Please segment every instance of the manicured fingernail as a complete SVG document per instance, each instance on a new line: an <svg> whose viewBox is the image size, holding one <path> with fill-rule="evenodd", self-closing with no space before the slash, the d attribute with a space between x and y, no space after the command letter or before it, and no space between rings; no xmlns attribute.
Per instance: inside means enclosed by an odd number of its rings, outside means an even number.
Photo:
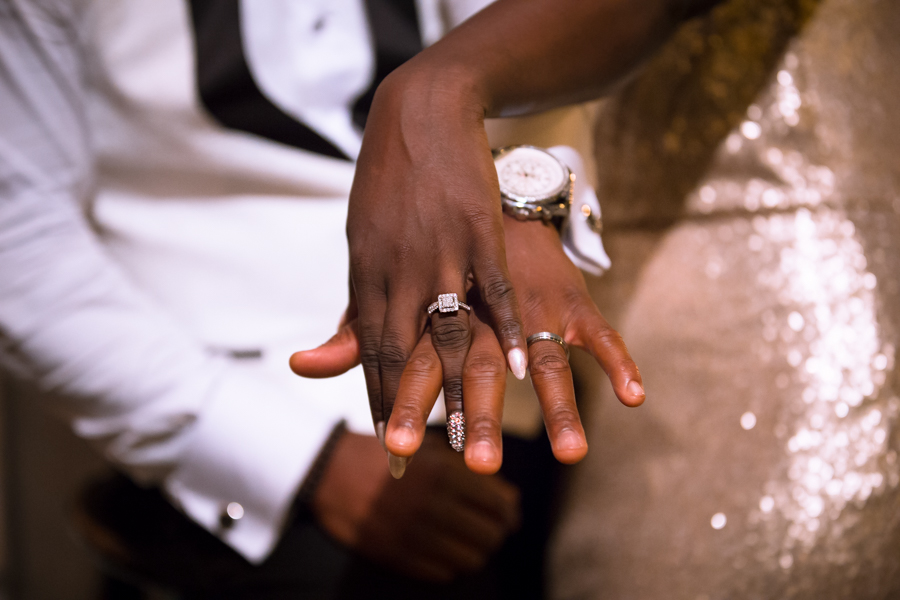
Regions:
<svg viewBox="0 0 900 600"><path fill-rule="evenodd" d="M388 455L389 469L392 476L396 479L402 478L405 472L408 462L408 458L394 455L388 451Z"/></svg>
<svg viewBox="0 0 900 600"><path fill-rule="evenodd" d="M392 431L392 444L396 446L410 447L414 444L415 438L415 433L408 427L403 426L397 427Z"/></svg>
<svg viewBox="0 0 900 600"><path fill-rule="evenodd" d="M477 462L486 463L490 463L494 462L496 453L494 447L490 442L483 441L471 446L469 450L470 454L470 459Z"/></svg>
<svg viewBox="0 0 900 600"><path fill-rule="evenodd" d="M378 421L375 426L376 435L383 448L386 450L385 443L385 421Z"/></svg>
<svg viewBox="0 0 900 600"><path fill-rule="evenodd" d="M514 348L508 352L508 360L510 368L516 378L521 380L525 379L527 366L525 353L519 348Z"/></svg>
<svg viewBox="0 0 900 600"><path fill-rule="evenodd" d="M644 397L645 393L644 389L640 383L636 380L631 380L627 386L628 392L634 397Z"/></svg>

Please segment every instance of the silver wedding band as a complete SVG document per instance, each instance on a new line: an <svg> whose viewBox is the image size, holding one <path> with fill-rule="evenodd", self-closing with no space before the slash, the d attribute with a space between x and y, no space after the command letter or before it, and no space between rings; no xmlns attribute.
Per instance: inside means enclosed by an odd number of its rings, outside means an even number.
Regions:
<svg viewBox="0 0 900 600"><path fill-rule="evenodd" d="M551 341L560 345L565 351L567 359L568 361L570 354L569 349L567 344L561 336L550 332L539 332L532 335L528 336L526 342L529 347L534 343L540 341Z"/></svg>
<svg viewBox="0 0 900 600"><path fill-rule="evenodd" d="M471 311L471 306L459 301L456 293L450 293L448 294L440 294L437 301L428 306L427 312L430 315L437 311L442 313L457 312L461 307L467 311Z"/></svg>

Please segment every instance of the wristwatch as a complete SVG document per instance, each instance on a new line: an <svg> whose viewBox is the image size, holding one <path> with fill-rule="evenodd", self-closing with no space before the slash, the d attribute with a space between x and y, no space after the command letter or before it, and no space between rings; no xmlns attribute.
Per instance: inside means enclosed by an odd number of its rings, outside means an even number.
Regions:
<svg viewBox="0 0 900 600"><path fill-rule="evenodd" d="M499 181L503 211L520 220L560 221L569 215L575 177L568 167L547 151L537 147L525 145L507 147L493 151L494 161Z"/></svg>

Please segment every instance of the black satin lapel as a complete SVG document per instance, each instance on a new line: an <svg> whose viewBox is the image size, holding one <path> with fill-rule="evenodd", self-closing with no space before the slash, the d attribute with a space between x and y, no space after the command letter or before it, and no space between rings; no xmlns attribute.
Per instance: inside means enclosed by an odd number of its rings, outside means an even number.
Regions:
<svg viewBox="0 0 900 600"><path fill-rule="evenodd" d="M254 81L245 57L241 34L239 0L189 0L196 52L196 73L200 99L207 111L223 126L257 135L277 142L338 159L351 160L344 152L310 128L282 111L264 96Z"/></svg>

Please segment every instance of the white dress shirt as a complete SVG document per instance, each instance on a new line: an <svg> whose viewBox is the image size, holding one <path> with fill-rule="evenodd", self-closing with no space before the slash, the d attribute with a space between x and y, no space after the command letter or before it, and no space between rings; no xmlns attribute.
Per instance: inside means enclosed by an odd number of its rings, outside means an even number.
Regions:
<svg viewBox="0 0 900 600"><path fill-rule="evenodd" d="M105 456L139 481L161 485L176 506L252 561L262 561L274 547L300 482L335 425L344 419L352 431L372 433L361 369L325 381L293 377L286 364L291 351L317 346L332 335L347 303L347 250L344 229L354 163L299 149L219 125L201 106L195 75L195 56L188 3L181 0L145 2L3 0L0 9L0 359L8 369L38 382L47 392L51 408L67 417L78 434L93 441ZM374 66L372 42L362 0L254 0L241 2L241 35L250 72L267 99L353 158L362 138L349 116L352 102L371 82ZM441 10L436 0L418 2L423 39L431 42L453 23L439 20L442 15L466 16L487 2L442 2L459 10ZM607 264L598 238L580 229L587 245L572 256L595 272ZM242 506L244 515L229 528L220 526L220 514L232 501ZM576 201L597 204L590 186L581 186Z"/></svg>

